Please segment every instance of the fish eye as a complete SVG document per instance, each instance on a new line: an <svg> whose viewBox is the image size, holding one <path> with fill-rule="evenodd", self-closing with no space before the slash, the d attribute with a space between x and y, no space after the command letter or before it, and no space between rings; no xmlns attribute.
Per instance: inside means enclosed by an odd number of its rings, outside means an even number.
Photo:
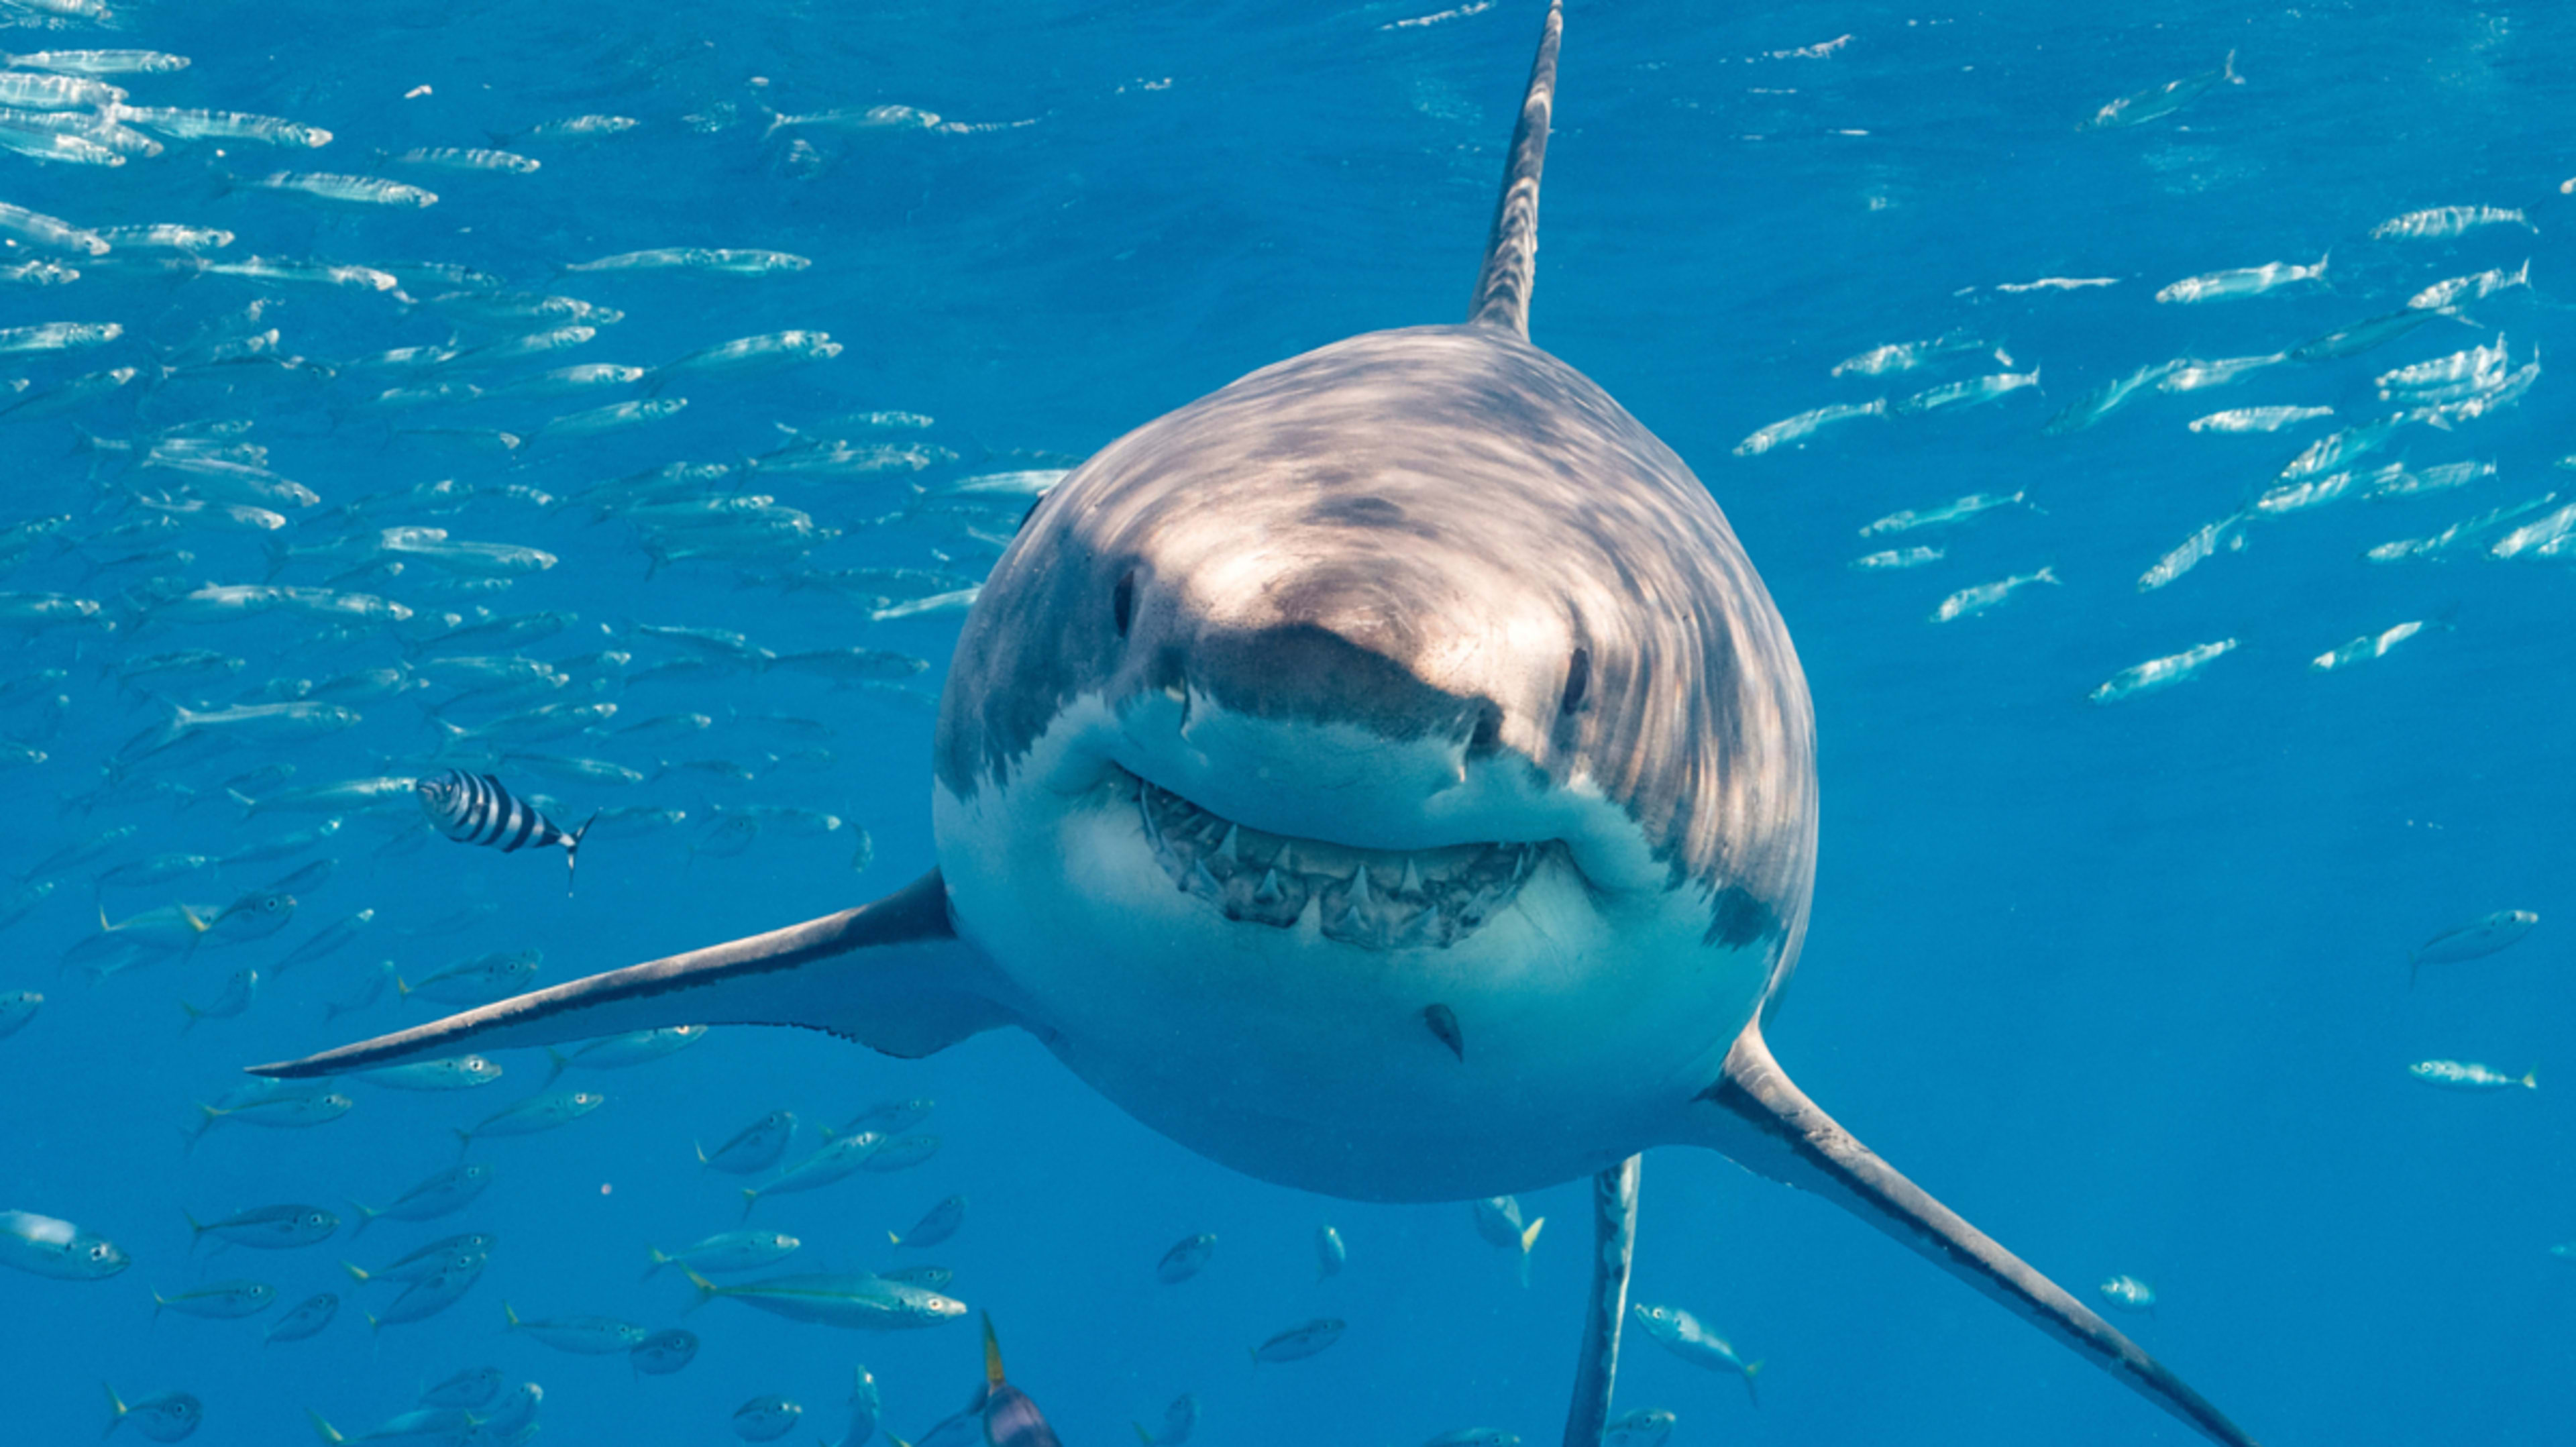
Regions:
<svg viewBox="0 0 2576 1447"><path fill-rule="evenodd" d="M1571 656L1567 680L1561 702L1561 714L1571 715L1583 706L1588 690L1591 668L1591 661L1588 648L1577 647Z"/></svg>
<svg viewBox="0 0 2576 1447"><path fill-rule="evenodd" d="M1124 639L1129 633L1133 617L1135 582L1135 573L1131 570L1121 576L1113 590L1112 601L1113 622L1117 636Z"/></svg>

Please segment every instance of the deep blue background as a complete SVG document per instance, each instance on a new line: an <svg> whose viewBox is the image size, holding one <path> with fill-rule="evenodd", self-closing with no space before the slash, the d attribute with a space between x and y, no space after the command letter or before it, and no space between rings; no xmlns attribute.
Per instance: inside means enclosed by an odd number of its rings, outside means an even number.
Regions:
<svg viewBox="0 0 2576 1447"><path fill-rule="evenodd" d="M2563 565L2481 559L2378 570L2361 549L2565 485L2550 463L2576 446L2552 372L2517 409L2448 434L2410 429L2395 456L2499 462L2472 491L2261 523L2249 548L2143 597L2133 580L2188 532L2236 507L2310 436L2194 436L2181 424L2218 407L2320 401L2367 419L2375 373L2507 332L2517 360L2565 357L2571 35L2560 6L2166 5L2117 21L2080 7L1576 5L1568 19L1532 337L1598 379L1699 469L1765 573L1809 669L1822 743L1824 852L1806 960L1771 1038L1806 1088L1900 1167L2072 1289L2135 1272L2164 1297L2136 1336L2268 1443L2551 1440L2576 1408L2576 1267L2546 1249L2576 1235L2567 1099L2571 581ZM308 1133L222 1128L184 1157L176 1130L237 1068L398 1024L392 1004L325 1027L319 1000L377 957L420 973L481 949L542 947L549 981L810 916L882 893L929 865L927 716L778 676L633 691L621 716L769 708L832 723L830 772L555 793L568 804L740 800L827 808L873 833L877 862L854 878L847 833L691 861L692 832L593 844L570 902L552 862L445 846L380 858L388 829L352 820L335 877L278 938L84 986L54 964L92 926L85 874L2 937L0 986L44 989L45 1013L1 1048L0 1204L72 1218L132 1252L133 1270L96 1285L0 1275L12 1440L85 1441L105 1417L95 1383L199 1393L207 1445L298 1441L309 1406L353 1434L408 1406L421 1384L486 1360L546 1385L548 1441L719 1442L743 1398L785 1391L833 1438L852 1362L875 1370L893 1430L914 1437L974 1384L971 1329L854 1337L717 1303L687 1318L706 1350L673 1379L503 1336L501 1309L680 1322L687 1291L635 1279L644 1254L733 1224L735 1188L690 1155L774 1106L834 1122L887 1095L936 1095L937 1161L759 1208L837 1269L889 1262L877 1240L953 1190L974 1204L945 1261L1069 1443L1108 1444L1194 1390L1206 1443L1409 1442L1473 1423L1554 1441L1573 1354L1586 1192L1570 1184L1524 1202L1550 1218L1526 1292L1457 1207L1354 1207L1245 1181L1147 1134L1014 1034L906 1065L804 1033L728 1030L668 1064L589 1079L611 1102L561 1134L477 1146L502 1178L471 1212L299 1253L191 1255L182 1219L278 1201L380 1200L455 1158L448 1130L515 1099L543 1062L469 1097L360 1094L347 1119ZM1462 313L1535 27L1524 0L1417 26L1432 0L1393 5L273 4L129 6L123 29L7 30L0 48L145 45L194 57L185 73L126 79L137 103L272 112L337 132L322 152L186 146L106 172L0 158L0 198L94 226L176 220L238 231L227 254L458 262L629 313L569 360L652 363L748 332L821 327L849 348L832 363L761 382L675 385L689 411L634 434L495 457L393 435L353 402L390 379L129 392L75 421L112 438L195 418L253 418L279 469L336 503L441 477L554 491L675 459L732 460L847 410L910 409L970 465L1078 455L1256 366L1355 332ZM1620 1402L1678 1411L1677 1443L2176 1443L2184 1429L1852 1220L1701 1155L1647 1161L1636 1295L1686 1306L1766 1365L1762 1406L1632 1334ZM225 850L298 819L240 823L220 804L62 813L109 751L163 715L101 671L126 651L212 645L251 657L240 687L387 662L387 639L318 647L293 624L132 635L45 634L12 657L72 671L52 761L0 778L12 874L86 831L142 823L128 850ZM495 606L577 610L580 628L527 651L562 658L635 621L744 628L776 650L859 643L945 659L956 615L871 626L825 594L738 588L724 569L646 570L623 527L482 503L437 525L562 556ZM274 293L285 350L326 362L448 335L445 321L380 296L93 267L69 288L0 292L0 324L114 319L122 342L28 375L150 363L204 322ZM261 1322L152 1321L148 1293L233 1274L365 1300L339 1272L454 1229L504 1238L487 1279L452 1313L371 1340L352 1308L318 1340L263 1349ZM2395 306L2426 282L2531 256L2534 286L2368 357L2140 403L2071 438L2039 434L2050 410L2143 363L2270 351ZM1730 453L1758 425L1879 390L1826 369L1854 351L1960 327L1987 334L2045 382L1988 410L1849 427L1760 458ZM61 421L0 427L9 514L117 522L119 488ZM1854 574L1859 526L1894 509L2025 488L2044 512L1992 516L1921 573ZM379 912L362 945L279 980L246 1017L180 1032L177 1006L362 906ZM377 152L470 144L585 111L645 122L597 144L523 140L532 177L399 172ZM816 262L788 278L553 276L565 261L665 244L781 248ZM419 213L338 212L220 183L285 167L404 176L443 196ZM887 103L1024 129L764 141L761 115ZM2155 306L2171 279L2333 251L2333 286L2220 306ZM369 772L432 742L410 700L298 758L301 783ZM2246 79L2153 126L2078 134L2103 101L2215 66L2231 48ZM2503 907L2543 916L2520 949L2407 982L2408 946ZM2083 695L2126 665L2230 635L2246 643L2187 689L2102 710ZM2526 206L2537 227L2406 246L2365 240L2382 218L2445 203ZM2445 1095L2402 1073L2429 1055L2540 1069L2541 1091ZM2456 622L2348 675L2311 675L2305 660L2354 636L2449 609ZM2048 563L2066 580L1968 623L1923 621L1948 591ZM899 483L755 484L840 526L881 514ZM852 534L814 564L926 563L947 534L911 525ZM1246 1347L1319 1314L1352 1323L1324 1357L1255 1370ZM84 560L39 548L0 588L83 592ZM1200 1230L1221 1238L1203 1277L1159 1288L1158 1255ZM204 538L195 577L255 581L254 546ZM405 416L404 425L535 426L539 404ZM414 940L404 929L483 898L502 909L470 935ZM1308 1236L1329 1219L1351 1243L1348 1273L1316 1286ZM1993 290L2048 275L2120 279L2079 292ZM261 761L247 752L174 775L204 785ZM693 757L778 747L722 728ZM725 102L745 119L708 135L680 120Z"/></svg>

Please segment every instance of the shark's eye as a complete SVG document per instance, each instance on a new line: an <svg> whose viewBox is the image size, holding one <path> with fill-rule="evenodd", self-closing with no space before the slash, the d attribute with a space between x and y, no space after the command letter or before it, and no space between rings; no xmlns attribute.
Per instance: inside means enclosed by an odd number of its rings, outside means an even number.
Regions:
<svg viewBox="0 0 2576 1447"><path fill-rule="evenodd" d="M1132 570L1121 576L1113 590L1112 603L1113 621L1117 635L1122 638L1128 635L1133 618L1135 578Z"/></svg>
<svg viewBox="0 0 2576 1447"><path fill-rule="evenodd" d="M1587 695L1591 665L1588 649L1578 647L1572 654L1561 704L1561 713L1570 715L1581 709Z"/></svg>

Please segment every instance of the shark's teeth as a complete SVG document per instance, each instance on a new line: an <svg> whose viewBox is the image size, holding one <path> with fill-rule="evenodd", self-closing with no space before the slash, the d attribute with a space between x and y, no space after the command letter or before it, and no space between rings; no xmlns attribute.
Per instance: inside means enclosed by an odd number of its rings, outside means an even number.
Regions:
<svg viewBox="0 0 2576 1447"><path fill-rule="evenodd" d="M1479 927L1510 903L1554 844L1508 843L1471 844L1404 853L1374 851L1270 835L1224 819L1157 785L1138 779L1135 794L1146 842L1177 890L1209 900L1231 920L1293 928L1313 904L1320 933L1337 941L1372 949L1445 948Z"/></svg>

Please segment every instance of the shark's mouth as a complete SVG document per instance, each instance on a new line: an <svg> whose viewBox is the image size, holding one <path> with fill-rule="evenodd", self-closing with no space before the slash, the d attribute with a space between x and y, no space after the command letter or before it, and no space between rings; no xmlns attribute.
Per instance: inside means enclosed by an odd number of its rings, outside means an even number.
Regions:
<svg viewBox="0 0 2576 1447"><path fill-rule="evenodd" d="M1224 818L1159 785L1131 774L1144 834L1157 862L1180 890L1207 900L1231 920L1291 929L1311 913L1325 938L1370 949L1447 948L1476 930L1513 902L1522 887L1548 857L1566 855L1560 843L1475 843L1403 852L1377 851L1259 831Z"/></svg>

